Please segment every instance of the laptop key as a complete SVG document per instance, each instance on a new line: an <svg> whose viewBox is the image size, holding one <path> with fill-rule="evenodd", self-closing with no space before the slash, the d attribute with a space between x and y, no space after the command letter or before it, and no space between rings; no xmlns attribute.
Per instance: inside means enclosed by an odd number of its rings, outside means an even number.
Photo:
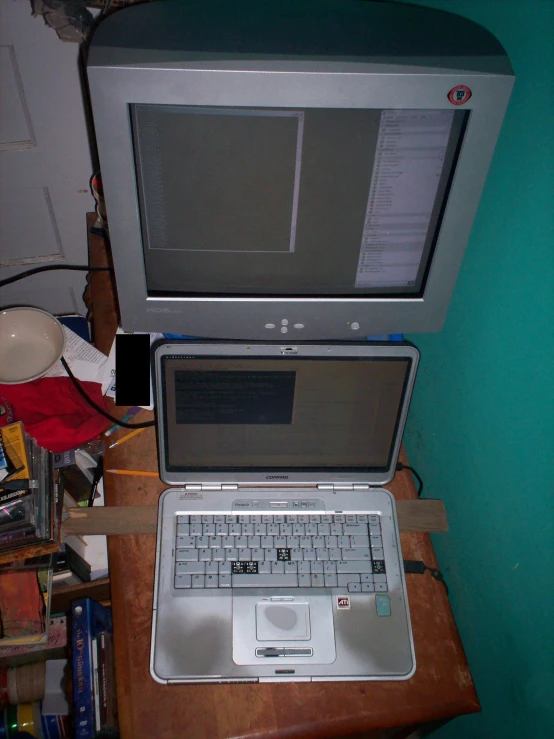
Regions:
<svg viewBox="0 0 554 739"><path fill-rule="evenodd" d="M192 578L192 588L204 588L204 575L193 575Z"/></svg>
<svg viewBox="0 0 554 739"><path fill-rule="evenodd" d="M275 561L271 562L271 568L272 574L284 574L284 564L286 564L282 561Z"/></svg>
<svg viewBox="0 0 554 739"><path fill-rule="evenodd" d="M189 525L188 523L186 524L178 524L177 527L177 534L178 536L185 535L189 536Z"/></svg>
<svg viewBox="0 0 554 739"><path fill-rule="evenodd" d="M184 562L176 564L176 574L189 574L193 575L205 573L205 562Z"/></svg>
<svg viewBox="0 0 554 739"><path fill-rule="evenodd" d="M178 536L176 542L178 548L195 548L196 541L196 537L186 536Z"/></svg>
<svg viewBox="0 0 554 739"><path fill-rule="evenodd" d="M234 561L238 560L239 556L239 552L238 549L234 548L230 548L225 550L226 554L226 560L229 561Z"/></svg>
<svg viewBox="0 0 554 739"><path fill-rule="evenodd" d="M388 592L388 587L386 583L375 583L374 588L375 586L375 592Z"/></svg>
<svg viewBox="0 0 554 739"><path fill-rule="evenodd" d="M343 530L344 535L368 535L368 528L367 524L348 524L348 523L344 525Z"/></svg>
<svg viewBox="0 0 554 739"><path fill-rule="evenodd" d="M175 575L175 588L191 588L191 575Z"/></svg>
<svg viewBox="0 0 554 739"><path fill-rule="evenodd" d="M337 562L337 574L366 573L372 573L372 565L371 560L355 560L353 561L345 561Z"/></svg>
<svg viewBox="0 0 554 739"><path fill-rule="evenodd" d="M348 592L350 593L357 592L361 592L361 584L359 583L349 583L348 586Z"/></svg>
<svg viewBox="0 0 554 739"><path fill-rule="evenodd" d="M296 564L298 564L298 573L301 574L305 574L309 575L310 573L310 562L308 561L304 561L300 562L300 561Z"/></svg>
<svg viewBox="0 0 554 739"><path fill-rule="evenodd" d="M199 556L199 560L202 561L211 561L211 551L208 547L204 549L200 549L198 550Z"/></svg>
<svg viewBox="0 0 554 739"><path fill-rule="evenodd" d="M350 548L351 549L342 549L342 558L344 561L357 560L366 560L371 561L371 556L369 548L366 549L362 548L358 548L354 549Z"/></svg>
<svg viewBox="0 0 554 739"><path fill-rule="evenodd" d="M207 562L206 565L206 575L218 575L219 571L218 562Z"/></svg>
<svg viewBox="0 0 554 739"><path fill-rule="evenodd" d="M230 575L231 573L232 563L230 562L219 562L219 575Z"/></svg>
<svg viewBox="0 0 554 739"><path fill-rule="evenodd" d="M206 575L205 580L205 587L208 588L217 588L219 583L219 576L217 575Z"/></svg>
<svg viewBox="0 0 554 739"><path fill-rule="evenodd" d="M303 573L298 575L298 583L299 587L310 587L312 586L311 575L309 574Z"/></svg>
<svg viewBox="0 0 554 739"><path fill-rule="evenodd" d="M290 562L285 562L284 571L285 574L297 573L297 562L295 561L288 561Z"/></svg>
<svg viewBox="0 0 554 739"><path fill-rule="evenodd" d="M261 574L271 574L271 562L267 561L259 561L258 564L258 573Z"/></svg>
<svg viewBox="0 0 554 739"><path fill-rule="evenodd" d="M365 593L371 593L375 591L375 587L373 583L369 583L363 582L361 585L361 591Z"/></svg>
<svg viewBox="0 0 554 739"><path fill-rule="evenodd" d="M232 583L231 582L231 575L229 574L225 574L221 575L220 573L219 578L219 587L222 588L230 588Z"/></svg>
<svg viewBox="0 0 554 739"><path fill-rule="evenodd" d="M217 548L212 550L212 560L215 561L225 561L225 549L219 548Z"/></svg>
<svg viewBox="0 0 554 739"><path fill-rule="evenodd" d="M373 559L378 560L384 560L384 552L382 548L372 548L372 553Z"/></svg>
<svg viewBox="0 0 554 739"><path fill-rule="evenodd" d="M350 537L350 548L364 548L369 549L369 537L365 535L356 535Z"/></svg>
<svg viewBox="0 0 554 739"><path fill-rule="evenodd" d="M322 574L317 574L317 573L311 575L312 581L312 587L324 587L324 575Z"/></svg>
<svg viewBox="0 0 554 739"><path fill-rule="evenodd" d="M195 549L177 549L176 554L176 561L181 562L198 561L199 557L198 554L199 550Z"/></svg>
<svg viewBox="0 0 554 739"><path fill-rule="evenodd" d="M189 515L178 515L177 518L177 523L180 524L188 524L189 522Z"/></svg>
<svg viewBox="0 0 554 739"><path fill-rule="evenodd" d="M338 586L337 575L335 574L329 573L331 574L324 574L324 581L325 587L336 587Z"/></svg>
<svg viewBox="0 0 554 739"><path fill-rule="evenodd" d="M280 575L274 574L258 574L256 575L242 574L232 575L232 588L243 588L286 587L298 587L298 578L297 574L284 574Z"/></svg>

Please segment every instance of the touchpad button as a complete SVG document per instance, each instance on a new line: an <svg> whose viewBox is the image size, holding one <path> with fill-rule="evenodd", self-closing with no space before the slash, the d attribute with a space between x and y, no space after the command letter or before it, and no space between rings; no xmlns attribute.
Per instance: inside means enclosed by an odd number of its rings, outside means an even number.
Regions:
<svg viewBox="0 0 554 739"><path fill-rule="evenodd" d="M268 601L256 603L256 628L258 641L271 641L310 640L310 626L309 605L305 603L277 603Z"/></svg>

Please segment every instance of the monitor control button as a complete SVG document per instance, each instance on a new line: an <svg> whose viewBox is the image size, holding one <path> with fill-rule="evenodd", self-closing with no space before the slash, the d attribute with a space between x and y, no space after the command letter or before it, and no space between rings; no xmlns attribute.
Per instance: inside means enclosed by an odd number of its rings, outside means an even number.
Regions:
<svg viewBox="0 0 554 739"><path fill-rule="evenodd" d="M289 322L288 319L282 319L281 324L283 326L287 326Z"/></svg>
<svg viewBox="0 0 554 739"><path fill-rule="evenodd" d="M294 328L297 329L302 329L304 328L304 324L300 323L296 323L295 325L294 323Z"/></svg>
<svg viewBox="0 0 554 739"><path fill-rule="evenodd" d="M360 324L357 322L352 322L351 325L351 329L353 330L357 330L360 328Z"/></svg>
<svg viewBox="0 0 554 739"><path fill-rule="evenodd" d="M281 329L281 333L286 333L288 332L288 328L286 326L282 326Z"/></svg>
<svg viewBox="0 0 554 739"><path fill-rule="evenodd" d="M270 329L271 329L275 328L275 324L271 323L267 323L266 325L265 323L265 328Z"/></svg>

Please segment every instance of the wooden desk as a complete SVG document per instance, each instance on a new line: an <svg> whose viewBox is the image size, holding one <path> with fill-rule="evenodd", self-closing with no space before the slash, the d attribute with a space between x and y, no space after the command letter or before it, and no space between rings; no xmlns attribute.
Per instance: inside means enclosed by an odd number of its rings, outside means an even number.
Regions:
<svg viewBox="0 0 554 739"><path fill-rule="evenodd" d="M406 736L422 725L437 725L455 716L480 710L472 679L444 587L429 575L407 575L408 592L417 662L416 674L409 680L400 682L360 682L160 686L149 675L149 659L156 538L152 535L110 536L109 549L116 668L121 735L123 739L239 739L302 739L358 737L362 739ZM94 273L91 279L96 342L101 351L108 352L117 324L116 311L110 281L105 273ZM155 505L165 486L160 480L113 477L105 480L107 505ZM155 435L153 427L108 454L105 467L157 469ZM401 537L404 558L422 560L430 566L437 566L429 534L403 533ZM414 499L416 494L411 476L405 471L398 474L389 487L398 499ZM92 236L90 240L90 264L96 267L106 262L103 240Z"/></svg>

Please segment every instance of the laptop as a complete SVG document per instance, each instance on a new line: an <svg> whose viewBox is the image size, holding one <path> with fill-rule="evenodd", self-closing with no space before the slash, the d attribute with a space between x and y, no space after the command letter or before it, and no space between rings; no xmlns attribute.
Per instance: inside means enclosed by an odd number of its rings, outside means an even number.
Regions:
<svg viewBox="0 0 554 739"><path fill-rule="evenodd" d="M150 667L152 677L162 684L290 681L403 680L415 673L415 659L394 498L383 486L393 478L419 359L418 350L410 344L332 343L265 344L267 343L164 342L153 353L160 477L171 486L160 495Z"/></svg>

